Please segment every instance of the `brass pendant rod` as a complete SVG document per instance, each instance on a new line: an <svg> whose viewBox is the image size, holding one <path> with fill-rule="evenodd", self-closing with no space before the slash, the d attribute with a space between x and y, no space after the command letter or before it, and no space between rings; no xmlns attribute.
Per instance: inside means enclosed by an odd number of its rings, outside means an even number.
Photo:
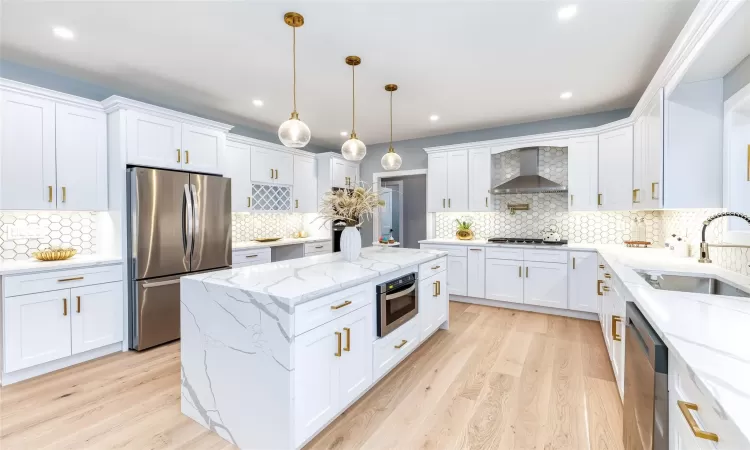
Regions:
<svg viewBox="0 0 750 450"><path fill-rule="evenodd" d="M392 105L393 95L393 91L391 91L390 94L390 143L389 148L392 149L393 135L393 115L392 110L393 112Z"/></svg>
<svg viewBox="0 0 750 450"><path fill-rule="evenodd" d="M293 110L296 114L296 27L292 27L293 29Z"/></svg>
<svg viewBox="0 0 750 450"><path fill-rule="evenodd" d="M356 134L355 133L355 84L354 65L352 65L352 119L352 135Z"/></svg>

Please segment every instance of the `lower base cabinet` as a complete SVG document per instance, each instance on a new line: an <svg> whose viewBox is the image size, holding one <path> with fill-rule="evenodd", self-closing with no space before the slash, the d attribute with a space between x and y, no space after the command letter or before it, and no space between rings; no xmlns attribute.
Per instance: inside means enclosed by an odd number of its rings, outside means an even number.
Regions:
<svg viewBox="0 0 750 450"><path fill-rule="evenodd" d="M467 257L451 256L449 255L447 260L448 266L447 292L452 295L467 296L467 276L468 264Z"/></svg>
<svg viewBox="0 0 750 450"><path fill-rule="evenodd" d="M524 282L524 304L549 307L563 309L567 309L568 293L568 271L567 264L536 262L526 261L524 264L525 277Z"/></svg>
<svg viewBox="0 0 750 450"><path fill-rule="evenodd" d="M417 317L420 329L420 342L426 339L442 324L448 319L448 292L446 287L450 270L450 264L447 272L443 271L420 281L418 288L419 292L419 296L418 313Z"/></svg>
<svg viewBox="0 0 750 450"><path fill-rule="evenodd" d="M115 282L98 285L94 285L71 289L70 293L71 301L71 345L73 355L121 341L123 337L123 282Z"/></svg>
<svg viewBox="0 0 750 450"><path fill-rule="evenodd" d="M571 251L569 254L568 269L568 308L577 311L596 313L598 312L598 297L596 288L598 256L597 252L575 252Z"/></svg>
<svg viewBox="0 0 750 450"><path fill-rule="evenodd" d="M485 295L487 299L518 303L523 303L524 299L523 261L519 261L495 259L487 259L485 263L486 275L485 273L486 284Z"/></svg>

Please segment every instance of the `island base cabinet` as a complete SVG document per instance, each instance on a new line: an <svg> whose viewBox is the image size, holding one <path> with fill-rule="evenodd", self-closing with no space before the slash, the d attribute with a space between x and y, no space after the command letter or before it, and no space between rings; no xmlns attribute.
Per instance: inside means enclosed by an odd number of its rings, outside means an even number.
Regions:
<svg viewBox="0 0 750 450"><path fill-rule="evenodd" d="M321 429L371 386L373 370L372 345L372 335L373 317L371 305L367 305L296 337L295 349L294 402L295 446L299 446Z"/></svg>
<svg viewBox="0 0 750 450"><path fill-rule="evenodd" d="M71 289L71 341L72 353L76 354L122 341L123 307L123 282L114 282Z"/></svg>
<svg viewBox="0 0 750 450"><path fill-rule="evenodd" d="M70 291L66 289L6 298L4 302L4 322L5 326L4 345L5 351L4 372L11 372L66 357L71 355Z"/></svg>
<svg viewBox="0 0 750 450"><path fill-rule="evenodd" d="M448 275L445 270L419 282L419 296L418 313L417 317L419 325L420 343L426 339L441 325L448 319L448 293L446 289L446 283Z"/></svg>

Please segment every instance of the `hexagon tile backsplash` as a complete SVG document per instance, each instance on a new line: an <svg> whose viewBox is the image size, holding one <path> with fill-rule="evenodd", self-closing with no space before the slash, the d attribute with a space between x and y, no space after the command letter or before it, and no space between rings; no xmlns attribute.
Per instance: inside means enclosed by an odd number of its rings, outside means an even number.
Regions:
<svg viewBox="0 0 750 450"><path fill-rule="evenodd" d="M233 242L248 242L257 238L278 237L291 237L294 232L304 229L305 227L304 215L297 213L260 213L258 214L237 212L232 214L232 238Z"/></svg>
<svg viewBox="0 0 750 450"><path fill-rule="evenodd" d="M96 254L96 212L88 212L46 211L44 212L0 212L0 259L7 259L22 260L32 258L33 252L57 246L76 248L80 254Z"/></svg>

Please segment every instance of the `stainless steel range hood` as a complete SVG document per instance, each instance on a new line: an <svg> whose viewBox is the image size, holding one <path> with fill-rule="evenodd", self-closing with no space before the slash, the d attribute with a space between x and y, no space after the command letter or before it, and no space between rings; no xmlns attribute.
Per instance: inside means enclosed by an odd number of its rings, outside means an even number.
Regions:
<svg viewBox="0 0 750 450"><path fill-rule="evenodd" d="M544 193L567 192L567 187L539 175L538 171L539 147L531 147L519 149L520 164L520 175L508 181L493 187L492 194L514 194L537 193Z"/></svg>

